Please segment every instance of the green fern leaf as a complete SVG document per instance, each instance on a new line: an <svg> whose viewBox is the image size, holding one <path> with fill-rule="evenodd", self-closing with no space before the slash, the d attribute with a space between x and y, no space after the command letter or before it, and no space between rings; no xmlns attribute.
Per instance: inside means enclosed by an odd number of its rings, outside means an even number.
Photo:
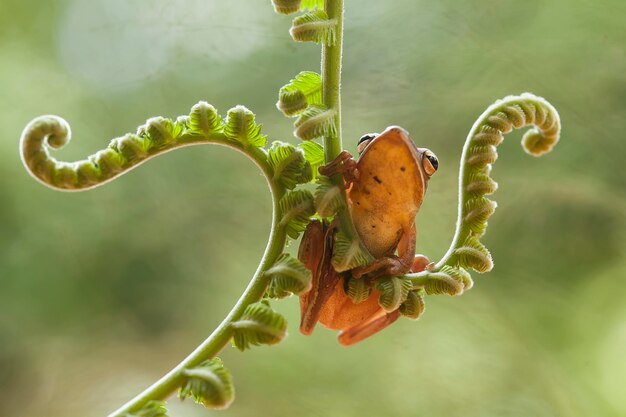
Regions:
<svg viewBox="0 0 626 417"><path fill-rule="evenodd" d="M147 120L145 127L145 131L152 143L153 149L157 150L168 147L170 145L174 142L182 135L183 130L180 126L170 119L159 117L155 117Z"/></svg>
<svg viewBox="0 0 626 417"><path fill-rule="evenodd" d="M312 194L305 190L298 190L287 193L279 202L279 206L282 216L279 225L285 227L289 237L296 239L301 232L304 231L315 211Z"/></svg>
<svg viewBox="0 0 626 417"><path fill-rule="evenodd" d="M464 206L463 224L469 227L474 234L481 236L483 235L486 229L488 218L494 213L497 206L496 202L483 197L479 197L477 198L472 198L467 201Z"/></svg>
<svg viewBox="0 0 626 417"><path fill-rule="evenodd" d="M323 43L329 46L335 45L336 39L337 21L329 18L326 12L322 9L317 9L297 17L294 20L290 32L293 39L299 42L308 42Z"/></svg>
<svg viewBox="0 0 626 417"><path fill-rule="evenodd" d="M399 310L402 315L408 318L415 320L419 319L425 310L425 299L424 301L425 291L423 290L419 290L415 291L410 291L404 303L400 306Z"/></svg>
<svg viewBox="0 0 626 417"><path fill-rule="evenodd" d="M145 137L141 137L133 134L128 134L122 137L112 140L109 146L114 149L123 156L125 160L131 164L143 159L147 156L150 146L149 142Z"/></svg>
<svg viewBox="0 0 626 417"><path fill-rule="evenodd" d="M258 302L248 306L240 319L232 324L234 330L233 345L242 351L247 349L254 345L273 345L278 343L286 337L287 333L287 322L281 315L276 312L265 302Z"/></svg>
<svg viewBox="0 0 626 417"><path fill-rule="evenodd" d="M459 248L455 249L454 253L457 259L457 265L463 268L471 268L480 273L489 272L493 267L493 261L489 251L475 236L469 236Z"/></svg>
<svg viewBox="0 0 626 417"><path fill-rule="evenodd" d="M287 254L281 254L275 264L264 273L270 278L270 284L268 290L269 297L274 298L284 298L293 294L298 295L307 292L311 289L311 284L312 276L311 271L304 266L299 260Z"/></svg>
<svg viewBox="0 0 626 417"><path fill-rule="evenodd" d="M303 71L296 76L290 83L281 88L279 92L279 100L276 105L286 116L294 116L299 114L309 106L322 104L322 85L321 76L315 72L307 71Z"/></svg>
<svg viewBox="0 0 626 417"><path fill-rule="evenodd" d="M337 272L342 272L361 266L369 265L374 260L372 256L363 245L360 239L349 239L343 232L339 231L335 235L332 260L332 264Z"/></svg>
<svg viewBox="0 0 626 417"><path fill-rule="evenodd" d="M379 304L386 312L392 312L398 309L407 298L408 295L413 286L411 280L403 277L385 277L377 280L375 286L380 293Z"/></svg>
<svg viewBox="0 0 626 417"><path fill-rule="evenodd" d="M550 152L558 141L558 135L546 135L541 130L534 128L526 132L523 136L521 143L525 152L533 156L538 157Z"/></svg>
<svg viewBox="0 0 626 417"><path fill-rule="evenodd" d="M304 151L305 159L309 162L311 169L311 180L316 180L319 176L319 168L325 163L324 156L324 150L322 146L316 142L312 141L307 141L297 145Z"/></svg>
<svg viewBox="0 0 626 417"><path fill-rule="evenodd" d="M238 142L245 148L254 147L261 147L265 146L267 137L261 134L261 125L255 124L255 115L250 110L240 105L233 108L228 111L224 129L225 136L230 140Z"/></svg>
<svg viewBox="0 0 626 417"><path fill-rule="evenodd" d="M462 295L464 288L464 284L448 274L440 271L441 272L432 272L427 274L421 281L421 283L426 293L430 295L446 294L452 296Z"/></svg>
<svg viewBox="0 0 626 417"><path fill-rule="evenodd" d="M493 180L486 174L482 173L473 173L469 175L469 179L465 188L466 192L472 197L479 197L485 195L490 195L497 191L498 184Z"/></svg>
<svg viewBox="0 0 626 417"><path fill-rule="evenodd" d="M282 185L288 189L293 189L297 184L309 182L312 176L311 167L306 158L303 150L285 142L274 141L268 153L268 160L273 170L273 176L272 181L279 181Z"/></svg>
<svg viewBox="0 0 626 417"><path fill-rule="evenodd" d="M341 187L335 184L327 176L321 176L318 180L318 186L315 191L315 207L320 216L325 217L333 217L344 204L344 200L342 196L342 191Z"/></svg>
<svg viewBox="0 0 626 417"><path fill-rule="evenodd" d="M466 270L462 268L456 268L445 265L441 268L440 272L444 273L463 285L463 291L465 292L473 287L473 281L470 274Z"/></svg>
<svg viewBox="0 0 626 417"><path fill-rule="evenodd" d="M291 14L299 11L301 6L301 0L271 0L275 11L280 14Z"/></svg>
<svg viewBox="0 0 626 417"><path fill-rule="evenodd" d="M206 361L194 368L182 371L186 379L179 391L179 398L184 399L190 397L197 403L201 404L208 408L219 409L224 409L228 407L234 399L234 389L230 373L224 367L220 358L215 358Z"/></svg>
<svg viewBox="0 0 626 417"><path fill-rule="evenodd" d="M306 141L316 139L325 136L335 136L337 133L337 128L335 123L336 115L336 111L327 109L325 106L319 105L314 105L307 108L300 116L294 124L295 128L294 135L299 138Z"/></svg>
<svg viewBox="0 0 626 417"><path fill-rule="evenodd" d="M365 279L360 278L358 279L351 277L347 279L347 288L346 293L351 300L354 304L358 304L368 299L372 292L372 287L367 283Z"/></svg>
<svg viewBox="0 0 626 417"><path fill-rule="evenodd" d="M201 101L192 107L188 120L184 119L180 121L187 124L189 128L189 133L193 135L200 135L205 137L213 133L220 132L223 130L223 123L215 108L207 102Z"/></svg>

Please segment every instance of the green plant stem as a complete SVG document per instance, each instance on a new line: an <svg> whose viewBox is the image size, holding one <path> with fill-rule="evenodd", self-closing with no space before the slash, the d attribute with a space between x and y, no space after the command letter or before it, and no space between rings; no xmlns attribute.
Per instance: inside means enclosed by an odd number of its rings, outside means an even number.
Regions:
<svg viewBox="0 0 626 417"><path fill-rule="evenodd" d="M272 224L268 243L261 261L252 279L232 310L210 336L187 357L168 373L148 388L120 408L109 415L109 417L121 417L139 410L152 400L164 400L174 393L182 384L184 377L183 372L198 365L207 360L215 357L230 341L233 335L233 329L231 324L239 319L248 305L259 301L265 293L268 281L264 274L275 262L284 249L286 238L285 228L280 223L282 215L278 203L285 192L283 188L270 180L270 172L265 165L250 155L246 154L255 162L264 173L271 191L273 207Z"/></svg>
<svg viewBox="0 0 626 417"><path fill-rule="evenodd" d="M342 58L343 34L343 0L326 0L326 9L329 19L333 19L337 21L336 34L336 42L332 45L323 44L322 49L322 60L323 102L328 109L332 109L335 113L336 135L325 135L324 140L325 162L329 162L336 158L342 150L341 107L341 80Z"/></svg>
<svg viewBox="0 0 626 417"><path fill-rule="evenodd" d="M343 0L326 0L325 8L329 19L333 19L337 22L335 43L331 45L323 44L322 49L322 76L323 86L322 95L324 105L335 112L336 134L324 136L324 148L326 164L332 161L343 151L342 138L341 111L341 82L342 60L343 36L344 4ZM354 227L349 210L344 206L337 214L341 229L350 239L359 239ZM334 184L339 186L342 191L344 184L342 175L336 175L330 179ZM344 202L346 197L343 190Z"/></svg>

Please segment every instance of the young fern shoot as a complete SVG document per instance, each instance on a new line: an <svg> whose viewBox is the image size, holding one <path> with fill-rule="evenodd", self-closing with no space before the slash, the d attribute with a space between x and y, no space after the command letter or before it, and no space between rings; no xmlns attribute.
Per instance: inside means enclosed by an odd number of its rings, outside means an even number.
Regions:
<svg viewBox="0 0 626 417"><path fill-rule="evenodd" d="M237 105L222 118L214 107L204 101L193 106L190 113L174 120L161 117L151 118L134 132L112 140L106 148L83 160L72 162L57 161L50 152L67 144L71 136L70 126L59 116L41 116L28 123L20 141L21 157L27 169L35 179L49 187L63 191L83 191L103 185L156 156L185 146L213 144L227 147L245 155L259 168L268 183L273 205L272 224L267 246L256 271L236 305L207 339L166 375L114 412L108 417L167 417L165 402L176 390L181 399L190 398L208 408L225 409L234 399L233 379L217 355L229 342L242 351L257 345L274 345L286 337L287 321L270 307L270 300L296 295L313 306L312 325L328 300L318 295L339 288L338 297L355 308L370 309L378 315L355 330L349 329L342 343L362 340L402 316L417 320L424 312L426 295L442 294L459 295L474 285L467 268L482 273L491 270L493 263L489 252L480 241L497 204L486 197L496 191L497 185L490 177L490 169L497 157L496 148L511 129L532 125L536 127L524 135L523 147L530 155L539 156L550 151L559 139L560 123L556 110L544 99L527 93L504 98L488 108L472 127L462 152L459 183L459 210L456 231L449 250L438 263L429 263L424 256L413 259L415 249L409 240L395 246L409 257L413 268L398 269L399 273L375 276L370 270L372 265L391 263L380 259L355 227L353 201L347 196L344 175L329 168L337 158L342 159L340 82L343 39L343 0L272 0L274 8L280 14L302 13L294 19L290 34L295 41L320 43L322 48L321 74L304 70L280 90L277 106L286 116L295 118L294 135L303 141L298 146L274 140L267 148L267 139L251 110ZM312 230L322 231L323 247L308 246L309 240L303 239L300 260L284 253L286 242ZM437 167L436 159L421 149L414 162L422 164L427 158L433 165L423 175L430 176ZM383 135L402 135L406 133L402 128L389 128ZM299 186L315 181L318 189L313 193ZM405 143L409 151L415 147L406 134ZM334 279L332 287L323 288L330 278ZM349 166L351 158L340 160ZM313 248L313 254L302 247Z"/></svg>

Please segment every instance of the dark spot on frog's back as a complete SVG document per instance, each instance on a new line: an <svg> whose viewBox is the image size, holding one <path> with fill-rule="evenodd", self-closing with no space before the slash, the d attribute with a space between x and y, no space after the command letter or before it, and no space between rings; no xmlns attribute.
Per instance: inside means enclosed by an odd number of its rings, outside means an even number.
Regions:
<svg viewBox="0 0 626 417"><path fill-rule="evenodd" d="M406 171L406 168L403 166L401 166L400 169L403 173L404 172Z"/></svg>
<svg viewBox="0 0 626 417"><path fill-rule="evenodd" d="M377 176L373 176L373 178L378 184L382 184L382 180L379 180L381 179Z"/></svg>

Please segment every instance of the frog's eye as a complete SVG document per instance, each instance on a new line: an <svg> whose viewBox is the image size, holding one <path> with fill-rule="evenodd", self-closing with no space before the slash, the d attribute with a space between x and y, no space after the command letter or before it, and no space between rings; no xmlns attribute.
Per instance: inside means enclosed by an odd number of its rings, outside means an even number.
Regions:
<svg viewBox="0 0 626 417"><path fill-rule="evenodd" d="M368 145L371 140L375 138L379 134L375 133L368 133L370 134L366 134L361 137L358 143L357 150L359 154L362 153L366 146Z"/></svg>
<svg viewBox="0 0 626 417"><path fill-rule="evenodd" d="M437 171L439 164L437 157L430 150L426 150L423 155L422 162L423 168L425 172L428 176L431 176Z"/></svg>

